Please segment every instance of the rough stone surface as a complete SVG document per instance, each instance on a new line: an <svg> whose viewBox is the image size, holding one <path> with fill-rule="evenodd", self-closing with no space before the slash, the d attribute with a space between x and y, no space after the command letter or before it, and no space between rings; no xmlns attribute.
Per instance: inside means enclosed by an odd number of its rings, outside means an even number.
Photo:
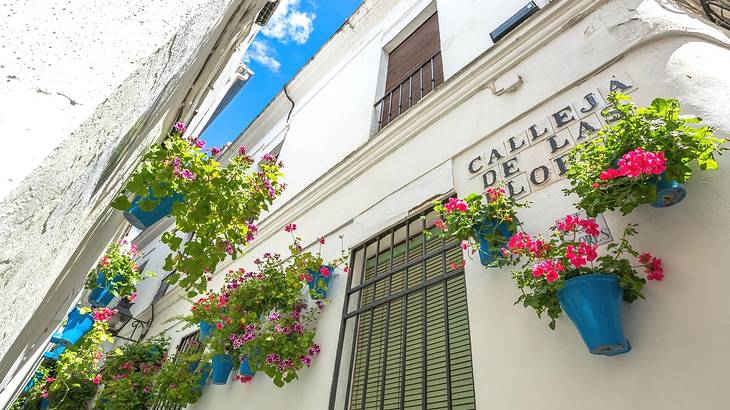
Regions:
<svg viewBox="0 0 730 410"><path fill-rule="evenodd" d="M0 127L3 131L4 158L0 163L0 287L4 295L0 302L0 377L47 335L82 286L84 277L109 240L121 234L122 219L106 207L147 147L159 139L171 122L177 119L181 104L226 25L233 24L236 30L247 32L264 0L126 0L79 2L60 0L19 0L0 3Z"/></svg>

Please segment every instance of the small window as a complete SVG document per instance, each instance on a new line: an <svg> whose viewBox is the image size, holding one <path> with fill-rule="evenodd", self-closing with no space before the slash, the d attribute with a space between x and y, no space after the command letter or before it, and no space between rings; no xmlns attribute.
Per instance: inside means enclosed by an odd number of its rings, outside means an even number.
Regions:
<svg viewBox="0 0 730 410"><path fill-rule="evenodd" d="M424 235L425 231L434 231L433 220L437 217L432 211L413 216L354 249L352 255L353 274L348 282L339 350L337 377L348 379L346 384L335 381L336 386L346 386L346 392L332 391L330 408L334 408L337 394L344 395L347 409L401 409L416 408L475 409L475 401L465 279L463 268L451 270L450 262L461 257L461 249L458 241Z"/></svg>
<svg viewBox="0 0 730 410"><path fill-rule="evenodd" d="M389 54L387 71L385 83L385 94L375 105L378 115L378 130L383 128L422 99L444 81L440 44L438 14L436 12L429 18Z"/></svg>

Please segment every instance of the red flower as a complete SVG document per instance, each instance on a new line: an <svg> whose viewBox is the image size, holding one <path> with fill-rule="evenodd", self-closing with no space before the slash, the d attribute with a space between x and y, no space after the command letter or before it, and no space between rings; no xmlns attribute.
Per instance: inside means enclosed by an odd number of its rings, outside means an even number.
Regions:
<svg viewBox="0 0 730 410"><path fill-rule="evenodd" d="M320 238L319 239L319 243L323 245L325 244L325 239L326 238L322 237Z"/></svg>
<svg viewBox="0 0 730 410"><path fill-rule="evenodd" d="M287 224L285 227L285 231L288 232L292 232L296 230L297 228L296 224Z"/></svg>
<svg viewBox="0 0 730 410"><path fill-rule="evenodd" d="M323 266L322 268L321 266L319 270L322 275L326 278L330 276L330 272L329 269Z"/></svg>

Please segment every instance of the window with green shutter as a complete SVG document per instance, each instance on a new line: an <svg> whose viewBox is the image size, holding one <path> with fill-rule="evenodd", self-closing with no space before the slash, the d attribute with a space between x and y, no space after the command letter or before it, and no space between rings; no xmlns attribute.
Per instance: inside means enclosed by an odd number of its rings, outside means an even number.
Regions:
<svg viewBox="0 0 730 410"><path fill-rule="evenodd" d="M434 212L426 212L413 216L353 249L352 274L348 281L338 357L330 407L334 409L337 394L345 394L346 409L475 409L475 402L465 282L463 268L451 270L450 263L461 258L461 250L458 241L450 241L424 235L424 231L433 229ZM346 388L346 392L335 393L338 385ZM346 385L339 378L347 378Z"/></svg>

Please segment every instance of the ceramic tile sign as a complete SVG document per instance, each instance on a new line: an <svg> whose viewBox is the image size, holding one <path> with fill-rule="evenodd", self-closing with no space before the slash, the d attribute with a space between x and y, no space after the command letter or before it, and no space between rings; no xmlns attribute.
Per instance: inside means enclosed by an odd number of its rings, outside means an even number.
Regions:
<svg viewBox="0 0 730 410"><path fill-rule="evenodd" d="M509 196L520 199L563 178L567 170L566 159L570 148L593 137L600 128L617 120L612 110L603 110L608 106L606 98L609 92L617 91L626 94L630 93L637 88L627 73L606 78L604 86L593 89L588 88L579 93L580 97L571 101L560 102L550 111L540 113L534 116L529 115L516 126L507 128L512 130L486 138L480 143L454 159L455 175L462 175L465 170L467 174L466 186L456 188L462 192L481 192L487 187L503 184Z"/></svg>

